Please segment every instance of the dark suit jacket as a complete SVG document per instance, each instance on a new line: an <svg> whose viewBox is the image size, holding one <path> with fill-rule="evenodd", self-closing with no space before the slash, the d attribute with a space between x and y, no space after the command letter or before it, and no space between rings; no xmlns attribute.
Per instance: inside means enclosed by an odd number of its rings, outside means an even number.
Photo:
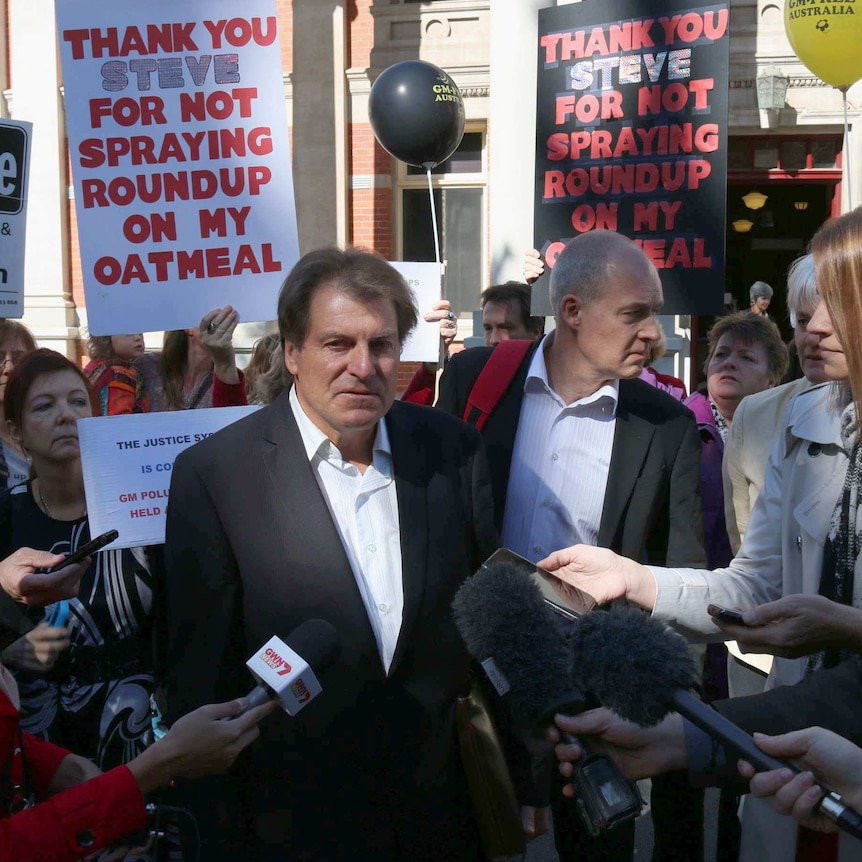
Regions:
<svg viewBox="0 0 862 862"><path fill-rule="evenodd" d="M819 669L807 675L798 684L781 686L754 695L714 701L713 708L748 733L758 732L776 735L818 726L839 734L857 745L862 745L862 723L858 720L862 707L862 657L855 655L847 658L834 668ZM739 776L736 763L741 754L729 746L722 746L724 754L716 759L708 734L688 729L686 735L692 782L704 785L731 785L740 794L748 791L748 781Z"/></svg>
<svg viewBox="0 0 862 862"><path fill-rule="evenodd" d="M174 718L199 705L245 694L254 684L243 663L275 633L284 638L303 621L317 617L332 623L342 638L341 660L323 679L324 692L293 720L281 713L270 717L231 782L255 817L251 845L207 847L201 858L255 858L252 846L266 859L336 859L373 854L376 859L473 859L474 826L469 816L452 723L455 696L464 690L469 659L454 626L449 604L456 590L496 546L487 469L481 439L474 430L433 409L395 402L386 417L393 455L402 542L404 602L403 624L389 676L385 676L369 620L340 538L309 463L285 392L275 403L183 452L174 465L167 525L168 662L167 693L170 715ZM242 805L223 781L211 790L209 805L223 807L232 827L242 823Z"/></svg>
<svg viewBox="0 0 862 862"><path fill-rule="evenodd" d="M597 544L633 559L658 565L702 567L706 564L699 485L700 441L693 414L669 395L639 380L621 380L612 454L607 487ZM512 456L528 369L536 348L531 348L482 431L492 477L496 525L501 529ZM457 354L449 361L442 377L437 407L462 418L470 391L494 348L476 347Z"/></svg>
<svg viewBox="0 0 862 862"><path fill-rule="evenodd" d="M750 733L759 732L775 735L814 726L821 726L849 739L858 745L862 745L862 656L850 656L834 668L817 670L805 676L797 685L781 686L759 694L718 701L712 705L723 715Z"/></svg>

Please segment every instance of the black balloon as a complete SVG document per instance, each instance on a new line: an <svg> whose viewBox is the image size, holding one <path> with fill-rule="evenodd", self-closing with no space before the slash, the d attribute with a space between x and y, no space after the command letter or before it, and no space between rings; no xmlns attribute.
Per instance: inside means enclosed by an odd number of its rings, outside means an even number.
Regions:
<svg viewBox="0 0 862 862"><path fill-rule="evenodd" d="M417 167L432 168L449 158L461 142L465 125L465 114L461 93L448 74L433 64L422 61L405 61L389 67L377 79L371 89L369 103L370 123L378 141L384 149L397 159Z"/></svg>

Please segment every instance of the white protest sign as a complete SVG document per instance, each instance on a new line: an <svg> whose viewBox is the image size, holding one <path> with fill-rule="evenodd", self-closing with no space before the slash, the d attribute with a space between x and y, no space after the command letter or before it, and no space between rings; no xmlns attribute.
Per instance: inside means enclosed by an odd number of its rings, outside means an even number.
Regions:
<svg viewBox="0 0 862 862"><path fill-rule="evenodd" d="M24 278L26 207L32 123L0 118L0 318L21 318L24 313Z"/></svg>
<svg viewBox="0 0 862 862"><path fill-rule="evenodd" d="M207 310L231 304L244 322L271 319L280 284L299 256L289 142L275 0L122 0L56 0L57 19L65 92L65 103L89 328L96 335L195 327Z"/></svg>
<svg viewBox="0 0 862 862"><path fill-rule="evenodd" d="M429 323L423 320L423 314L431 309L441 297L441 266L434 262L412 262L390 261L391 265L404 277L415 296L419 313L419 322L403 346L401 356L402 361L417 361L437 363L440 349L440 337L439 322Z"/></svg>
<svg viewBox="0 0 862 862"><path fill-rule="evenodd" d="M120 548L163 543L169 489L174 460L180 452L228 425L254 412L258 406L246 406L91 418L79 420L77 424L90 529L93 536L115 528L121 534L112 547Z"/></svg>

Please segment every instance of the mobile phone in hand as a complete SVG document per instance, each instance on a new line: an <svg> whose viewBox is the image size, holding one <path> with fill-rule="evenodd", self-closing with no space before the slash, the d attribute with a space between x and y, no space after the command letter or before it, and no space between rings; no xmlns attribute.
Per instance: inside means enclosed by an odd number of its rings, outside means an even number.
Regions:
<svg viewBox="0 0 862 862"><path fill-rule="evenodd" d="M746 625L743 619L741 611L734 609L724 608L714 604L709 604L707 610L709 615L715 617L723 622L742 626Z"/></svg>
<svg viewBox="0 0 862 862"><path fill-rule="evenodd" d="M59 563L46 570L48 574L72 564L77 563L86 557L90 556L115 540L119 535L118 531L114 529L106 532L80 547L75 551L67 556Z"/></svg>

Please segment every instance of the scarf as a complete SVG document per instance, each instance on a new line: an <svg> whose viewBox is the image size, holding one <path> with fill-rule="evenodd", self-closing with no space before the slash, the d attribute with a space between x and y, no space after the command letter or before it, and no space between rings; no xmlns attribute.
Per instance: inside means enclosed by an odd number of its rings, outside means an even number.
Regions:
<svg viewBox="0 0 862 862"><path fill-rule="evenodd" d="M726 446L730 431L730 426L725 418L720 412L711 398L708 398L708 402L711 410L717 431L721 438L722 441Z"/></svg>
<svg viewBox="0 0 862 862"><path fill-rule="evenodd" d="M862 584L854 584L854 571L862 543L862 530L858 521L860 488L862 490L862 446L860 446L855 405L852 401L843 410L840 417L841 428L840 433L843 446L849 454L849 461L843 487L832 515L824 551L824 559L819 591L821 595L833 601L862 608ZM845 650L828 649L812 655L808 663L809 670L834 666L846 656Z"/></svg>

